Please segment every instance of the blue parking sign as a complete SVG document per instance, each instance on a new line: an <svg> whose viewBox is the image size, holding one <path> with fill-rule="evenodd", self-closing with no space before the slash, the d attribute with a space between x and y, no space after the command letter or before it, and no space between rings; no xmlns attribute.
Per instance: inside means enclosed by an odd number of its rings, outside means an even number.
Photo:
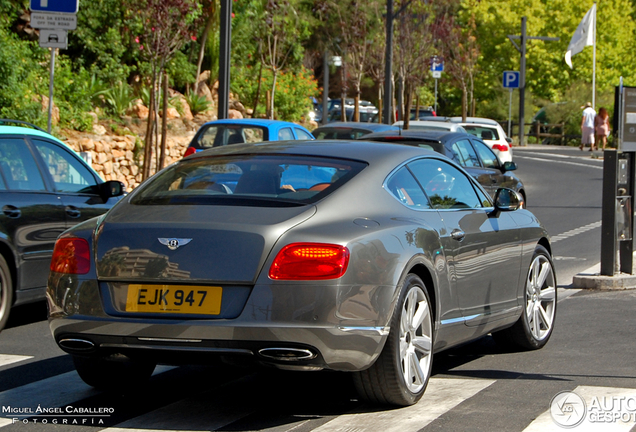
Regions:
<svg viewBox="0 0 636 432"><path fill-rule="evenodd" d="M518 71L504 71L503 76L503 87L505 88L509 88L511 89L520 87L520 72Z"/></svg>
<svg viewBox="0 0 636 432"><path fill-rule="evenodd" d="M39 12L62 13L67 13L76 14L78 10L79 0L30 0L30 7L31 11Z"/></svg>

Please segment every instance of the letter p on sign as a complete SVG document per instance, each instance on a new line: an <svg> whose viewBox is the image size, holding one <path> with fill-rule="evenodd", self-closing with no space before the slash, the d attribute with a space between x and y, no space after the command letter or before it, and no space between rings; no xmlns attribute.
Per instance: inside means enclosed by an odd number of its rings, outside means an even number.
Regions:
<svg viewBox="0 0 636 432"><path fill-rule="evenodd" d="M503 76L503 87L512 89L513 88L519 88L520 84L520 75L519 71L504 71Z"/></svg>

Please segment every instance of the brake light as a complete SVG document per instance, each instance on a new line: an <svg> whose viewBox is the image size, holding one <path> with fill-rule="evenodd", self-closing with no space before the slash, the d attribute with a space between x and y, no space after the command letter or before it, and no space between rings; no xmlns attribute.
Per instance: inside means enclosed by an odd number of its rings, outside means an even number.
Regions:
<svg viewBox="0 0 636 432"><path fill-rule="evenodd" d="M51 262L50 269L52 272L71 274L85 274L89 272L90 268L90 252L88 243L86 240L78 238L61 238L56 241Z"/></svg>
<svg viewBox="0 0 636 432"><path fill-rule="evenodd" d="M501 144L494 144L492 148L492 149L500 151L504 151L504 152L509 150L509 147L505 145Z"/></svg>
<svg viewBox="0 0 636 432"><path fill-rule="evenodd" d="M284 247L277 255L269 270L269 278L277 280L314 280L335 279L343 276L347 269L350 254L348 248L338 245L333 244L311 243L294 243Z"/></svg>
<svg viewBox="0 0 636 432"><path fill-rule="evenodd" d="M184 157L186 157L192 154L196 153L196 149L193 147L188 147L185 152L184 155Z"/></svg>

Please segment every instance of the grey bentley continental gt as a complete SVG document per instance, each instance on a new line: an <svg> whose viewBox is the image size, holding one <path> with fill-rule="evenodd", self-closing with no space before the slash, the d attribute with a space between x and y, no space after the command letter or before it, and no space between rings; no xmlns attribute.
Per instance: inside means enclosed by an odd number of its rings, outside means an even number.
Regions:
<svg viewBox="0 0 636 432"><path fill-rule="evenodd" d="M47 291L51 330L59 347L71 355L81 379L97 389L138 385L149 378L156 364L177 364L212 361L217 356L292 370L330 370L351 372L360 397L370 402L407 406L419 401L431 375L433 354L491 333L499 341L529 350L544 347L553 331L557 302L555 277L548 234L534 215L521 207L518 193L501 188L493 198L461 167L438 153L417 147L359 141L290 141L264 144L241 144L203 151L171 165L134 190L106 214L69 229L56 241Z"/></svg>

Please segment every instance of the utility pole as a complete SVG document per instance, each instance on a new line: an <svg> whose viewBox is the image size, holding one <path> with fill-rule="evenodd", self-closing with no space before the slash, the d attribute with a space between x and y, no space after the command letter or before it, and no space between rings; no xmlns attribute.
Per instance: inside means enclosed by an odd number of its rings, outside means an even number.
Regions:
<svg viewBox="0 0 636 432"><path fill-rule="evenodd" d="M511 41L513 45L520 53L520 72L519 95L519 145L525 145L524 141L525 115L525 95L526 73L526 50L527 40L558 41L560 38L547 37L543 36L527 36L526 29L527 17L523 16L521 19L521 36L513 35L508 35L509 40ZM520 39L520 47L513 39Z"/></svg>
<svg viewBox="0 0 636 432"><path fill-rule="evenodd" d="M218 108L217 119L227 119L229 114L229 100L230 78L230 60L231 38L231 28L232 0L221 0L220 17L220 45L219 68Z"/></svg>
<svg viewBox="0 0 636 432"><path fill-rule="evenodd" d="M383 109L383 120L385 124L392 124L393 118L393 113L392 108L394 94L392 86L392 76L393 36L393 20L398 16L411 4L413 0L409 0L404 3L397 12L393 13L393 0L387 0L386 27L386 39L385 62L384 91L384 99L385 103Z"/></svg>

